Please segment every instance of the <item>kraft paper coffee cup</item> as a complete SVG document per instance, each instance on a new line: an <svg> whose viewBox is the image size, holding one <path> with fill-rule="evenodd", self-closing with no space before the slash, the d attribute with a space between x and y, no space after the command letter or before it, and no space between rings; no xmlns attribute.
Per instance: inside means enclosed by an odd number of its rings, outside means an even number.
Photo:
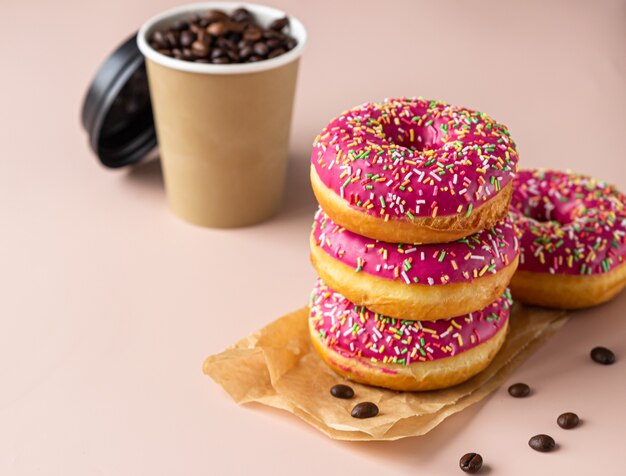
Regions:
<svg viewBox="0 0 626 476"><path fill-rule="evenodd" d="M297 46L283 55L254 63L217 65L188 62L164 56L149 46L148 39L154 31L167 28L177 22L216 8L228 12L240 7L248 9L262 26L266 26L274 19L285 17L286 13L270 7L246 3L212 2L188 5L169 10L145 23L137 34L139 48L145 57L154 115L168 201L174 213L189 222L205 227L235 227L253 224L267 219L277 211L282 198L286 173L291 119L299 60L306 42L306 32L302 24L291 15L289 32L297 41Z"/></svg>

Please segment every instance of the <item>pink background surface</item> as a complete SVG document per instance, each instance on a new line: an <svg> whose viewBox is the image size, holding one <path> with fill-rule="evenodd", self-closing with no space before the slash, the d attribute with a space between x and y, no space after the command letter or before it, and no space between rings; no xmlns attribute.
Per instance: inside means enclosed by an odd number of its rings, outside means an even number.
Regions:
<svg viewBox="0 0 626 476"><path fill-rule="evenodd" d="M565 328L521 367L508 382L525 381L535 389L530 399L514 400L502 388L491 397L447 421L427 436L391 443L344 443L330 440L294 417L258 406L238 407L200 369L205 356L218 352L269 321L306 303L315 275L308 261L308 235L315 205L306 179L308 155L314 135L334 114L363 101L403 95L423 95L482 110L508 125L519 146L522 165L573 169L610 180L626 191L623 139L626 128L626 4L622 1L580 2L476 2L276 1L272 3L298 16L308 28L311 41L303 59L294 120L290 175L284 208L276 218L262 225L234 231L203 230L183 223L167 210L158 161L115 172L103 170L90 152L79 124L79 107L88 82L105 56L147 18L176 3L168 0L28 2L3 0L0 10L4 25L0 32L3 72L0 76L1 210L0 453L0 475L33 475L372 474L459 474L458 458L467 451L481 452L488 467L484 474L590 474L596 470L617 475L622 469L626 389L626 292L607 305L574 315ZM543 431L554 436L560 449L544 455L527 448L528 438ZM587 354L595 344L612 347L620 361L606 368L592 363ZM563 411L577 411L584 423L570 432L556 427L555 418Z"/></svg>

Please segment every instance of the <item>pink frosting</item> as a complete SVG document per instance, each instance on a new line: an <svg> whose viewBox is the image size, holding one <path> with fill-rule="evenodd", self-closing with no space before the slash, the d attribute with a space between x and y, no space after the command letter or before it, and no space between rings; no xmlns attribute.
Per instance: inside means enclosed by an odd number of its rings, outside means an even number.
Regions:
<svg viewBox="0 0 626 476"><path fill-rule="evenodd" d="M512 301L508 289L500 299L481 310L462 316L434 321L408 321L387 317L356 305L328 287L319 278L312 293L310 318L313 326L326 346L348 358L359 356L378 362L406 365L411 363L429 361L450 357L471 349L493 337L507 322Z"/></svg>
<svg viewBox="0 0 626 476"><path fill-rule="evenodd" d="M411 220L416 217L431 217L460 214L469 216L472 210L494 196L511 181L517 166L518 154L507 128L482 113L436 101L403 98L388 100L382 103L367 103L347 111L329 123L314 141L311 159L317 173L323 183L355 208L375 216Z"/></svg>
<svg viewBox="0 0 626 476"><path fill-rule="evenodd" d="M438 285L457 282L466 282L490 274L495 274L513 261L519 253L518 242L512 221L508 218L501 221L494 227L457 241L443 244L406 245L383 242L365 237L351 232L334 223L320 208L316 213L312 231L315 243L329 255L358 272L363 272L383 279L398 280L407 284Z"/></svg>
<svg viewBox="0 0 626 476"><path fill-rule="evenodd" d="M557 274L576 274L589 275L608 272L626 260L626 218L625 197L613 186L587 176L547 170L522 170L513 182L514 192L509 211L519 230L520 256L519 270Z"/></svg>

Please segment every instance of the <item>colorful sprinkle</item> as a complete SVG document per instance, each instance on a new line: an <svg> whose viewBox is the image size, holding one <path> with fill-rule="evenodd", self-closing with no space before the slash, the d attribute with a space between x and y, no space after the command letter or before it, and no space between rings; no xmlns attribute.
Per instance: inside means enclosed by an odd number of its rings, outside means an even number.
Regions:
<svg viewBox="0 0 626 476"><path fill-rule="evenodd" d="M315 216L312 233L314 243L330 256L353 269L384 279L400 280L408 284L431 285L440 285L452 282L464 282L488 274L495 274L513 262L519 254L518 242L512 221L507 217L493 227L452 243L437 244L410 245L382 242L355 234L336 224L319 208Z"/></svg>
<svg viewBox="0 0 626 476"><path fill-rule="evenodd" d="M458 317L433 321L410 321L391 318L368 310L361 306L356 306L340 294L327 287L322 281L318 279L311 298L311 324L327 346L349 358L362 357L373 362L383 362L401 365L406 365L412 362L427 361L449 357L470 349L494 336L507 322L512 301L509 291L505 291L502 297L482 310Z"/></svg>
<svg viewBox="0 0 626 476"><path fill-rule="evenodd" d="M387 100L381 103L366 103L349 110L330 122L315 140L311 158L312 163L321 181L354 207L372 215L408 220L418 217L437 217L465 213L468 217L474 209L497 194L505 186L510 183L516 170L518 157L515 144L506 128L483 113L421 98L401 98Z"/></svg>
<svg viewBox="0 0 626 476"><path fill-rule="evenodd" d="M520 261L519 270L557 274L569 274L590 275L608 272L626 261L626 197L613 186L588 176L547 170L522 170L513 181L514 191L510 207L510 215L517 225L520 245Z"/></svg>

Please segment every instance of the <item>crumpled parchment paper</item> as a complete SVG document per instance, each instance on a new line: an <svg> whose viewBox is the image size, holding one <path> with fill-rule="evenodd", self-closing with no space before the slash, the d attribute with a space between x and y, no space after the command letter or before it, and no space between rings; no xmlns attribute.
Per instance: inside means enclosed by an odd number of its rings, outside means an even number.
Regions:
<svg viewBox="0 0 626 476"><path fill-rule="evenodd" d="M566 312L525 306L515 302L510 317L510 328L504 345L492 363L482 372L466 382L448 389L426 392L400 392L348 382L328 368L311 346L307 323L308 308L303 308L282 317L250 335L226 350L205 360L203 370L215 381L238 403L256 402L287 411L299 417L331 438L342 440L392 440L425 434L451 415L484 398L498 387L519 364L567 322ZM353 406L360 401L371 401L378 405L380 412L377 417L362 420L351 417L350 413ZM346 383L354 388L356 395L351 401L334 398L328 392L337 383Z"/></svg>

